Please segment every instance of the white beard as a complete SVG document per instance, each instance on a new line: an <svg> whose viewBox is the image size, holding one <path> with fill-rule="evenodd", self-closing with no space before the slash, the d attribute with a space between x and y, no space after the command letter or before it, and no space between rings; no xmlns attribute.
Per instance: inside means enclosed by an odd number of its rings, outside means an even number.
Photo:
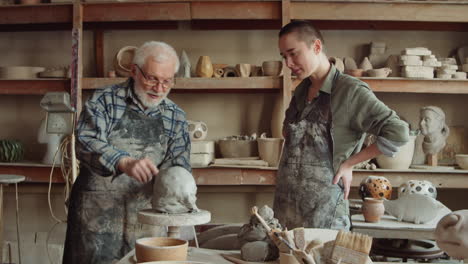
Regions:
<svg viewBox="0 0 468 264"><path fill-rule="evenodd" d="M144 107L149 108L156 108L167 96L170 90L169 90L165 93L156 93L151 91L151 92L144 91L141 87L135 84L134 88L135 93L140 101L143 105ZM159 97L156 101L150 98L148 94L156 95Z"/></svg>

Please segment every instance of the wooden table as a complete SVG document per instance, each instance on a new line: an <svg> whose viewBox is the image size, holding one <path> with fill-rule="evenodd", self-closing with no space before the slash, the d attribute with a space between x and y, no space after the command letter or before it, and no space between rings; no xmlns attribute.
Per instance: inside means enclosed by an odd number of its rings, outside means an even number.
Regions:
<svg viewBox="0 0 468 264"><path fill-rule="evenodd" d="M352 231L369 235L375 238L404 239L434 239L434 231L439 220L448 213L448 211L442 210L433 220L425 224L417 224L397 221L395 217L388 215L384 215L378 223L371 223L365 222L362 214L356 214L351 217L352 227Z"/></svg>

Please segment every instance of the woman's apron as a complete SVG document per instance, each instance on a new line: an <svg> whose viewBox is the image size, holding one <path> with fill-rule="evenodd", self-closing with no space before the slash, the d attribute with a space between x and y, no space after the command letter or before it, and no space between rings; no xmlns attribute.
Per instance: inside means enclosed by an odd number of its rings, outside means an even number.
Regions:
<svg viewBox="0 0 468 264"><path fill-rule="evenodd" d="M136 236L143 226L137 222L137 212L142 209L151 207L151 202L153 187L153 181L143 184L125 174L121 174L113 177L103 177L82 166L80 174L73 187L69 209L67 235L65 245L63 263L70 264L74 263L103 264L116 262L126 255L134 247ZM166 154L167 144L167 139L165 135L162 117L154 118L139 114L127 107L126 111L119 122L115 127L108 138L109 144L120 150L128 152L132 158L139 159L146 157L151 159L157 167L162 162Z"/></svg>
<svg viewBox="0 0 468 264"><path fill-rule="evenodd" d="M345 229L349 228L349 218L346 214L347 206L343 199L343 189L339 185L331 183L335 175L333 164L333 140L330 133L332 123L330 94L321 93L312 102L308 103L302 112L298 122L289 124L285 128L287 134L277 178L274 203L274 212L280 223L290 229L298 227ZM334 84L339 73L335 75Z"/></svg>

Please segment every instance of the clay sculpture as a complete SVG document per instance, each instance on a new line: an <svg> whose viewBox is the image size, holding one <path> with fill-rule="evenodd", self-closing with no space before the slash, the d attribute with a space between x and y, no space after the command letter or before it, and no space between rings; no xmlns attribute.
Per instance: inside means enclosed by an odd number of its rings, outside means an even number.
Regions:
<svg viewBox="0 0 468 264"><path fill-rule="evenodd" d="M402 196L410 194L415 193L428 196L433 198L436 199L437 195L437 191L435 186L430 182L425 180L410 180L400 185L398 189L398 197L402 197Z"/></svg>
<svg viewBox="0 0 468 264"><path fill-rule="evenodd" d="M154 195L152 201L152 207L160 212L169 213L179 213L198 212L199 210L196 204L196 196L197 188L192 174L183 167L176 166L161 170L155 178L153 187L154 191Z"/></svg>
<svg viewBox="0 0 468 264"><path fill-rule="evenodd" d="M250 261L267 261L276 259L279 255L278 249L268 236L265 227L260 222L255 215L252 215L249 222L241 227L238 237L241 247L241 255L243 260ZM272 229L276 229L281 230L281 226L276 218L274 218L274 213L272 209L265 205L258 212L258 213Z"/></svg>
<svg viewBox="0 0 468 264"><path fill-rule="evenodd" d="M468 210L460 210L449 214L445 216L438 222L434 235L438 246L443 250L450 256L457 259L468 259Z"/></svg>
<svg viewBox="0 0 468 264"><path fill-rule="evenodd" d="M384 200L385 211L391 215L397 218L398 222L399 221L411 222L417 224L423 224L435 219L437 215L441 215L445 210L445 214L451 211L448 208L440 202L431 197L419 194L409 194L401 197L395 200Z"/></svg>

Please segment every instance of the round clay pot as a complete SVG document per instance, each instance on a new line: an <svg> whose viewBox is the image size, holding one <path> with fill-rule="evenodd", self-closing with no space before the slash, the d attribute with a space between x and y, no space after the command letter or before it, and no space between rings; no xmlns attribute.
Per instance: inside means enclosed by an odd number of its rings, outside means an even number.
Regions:
<svg viewBox="0 0 468 264"><path fill-rule="evenodd" d="M264 61L262 64L262 69L264 76L277 76L281 75L282 69L282 62L280 61Z"/></svg>
<svg viewBox="0 0 468 264"><path fill-rule="evenodd" d="M114 69L117 75L117 76L124 77L130 77L131 75L131 66L133 62L133 58L135 54L137 47L133 46L125 46L118 51L114 59Z"/></svg>
<svg viewBox="0 0 468 264"><path fill-rule="evenodd" d="M187 258L188 246L188 242L184 240L166 237L148 237L136 240L135 250L135 254L138 262L161 261L185 261Z"/></svg>
<svg viewBox="0 0 468 264"><path fill-rule="evenodd" d="M376 157L376 160L379 167L385 169L404 170L409 168L411 164L413 157L415 145L416 136L409 135L409 141L405 145L401 146L399 150L394 157L388 157L382 154Z"/></svg>
<svg viewBox="0 0 468 264"><path fill-rule="evenodd" d="M213 71L214 73L213 66L213 65L209 56L200 56L196 67L196 75L199 77L209 78L213 76Z"/></svg>
<svg viewBox="0 0 468 264"><path fill-rule="evenodd" d="M280 138L259 138L257 139L258 145L259 155L262 160L267 161L270 167L277 167L280 159L283 145L284 139Z"/></svg>
<svg viewBox="0 0 468 264"><path fill-rule="evenodd" d="M375 223L379 222L381 217L384 213L385 209L384 207L383 200L374 198L366 197L364 200L362 208L362 212L365 220L367 222Z"/></svg>
<svg viewBox="0 0 468 264"><path fill-rule="evenodd" d="M456 162L460 167L461 169L468 170L468 154L456 154L455 156Z"/></svg>

